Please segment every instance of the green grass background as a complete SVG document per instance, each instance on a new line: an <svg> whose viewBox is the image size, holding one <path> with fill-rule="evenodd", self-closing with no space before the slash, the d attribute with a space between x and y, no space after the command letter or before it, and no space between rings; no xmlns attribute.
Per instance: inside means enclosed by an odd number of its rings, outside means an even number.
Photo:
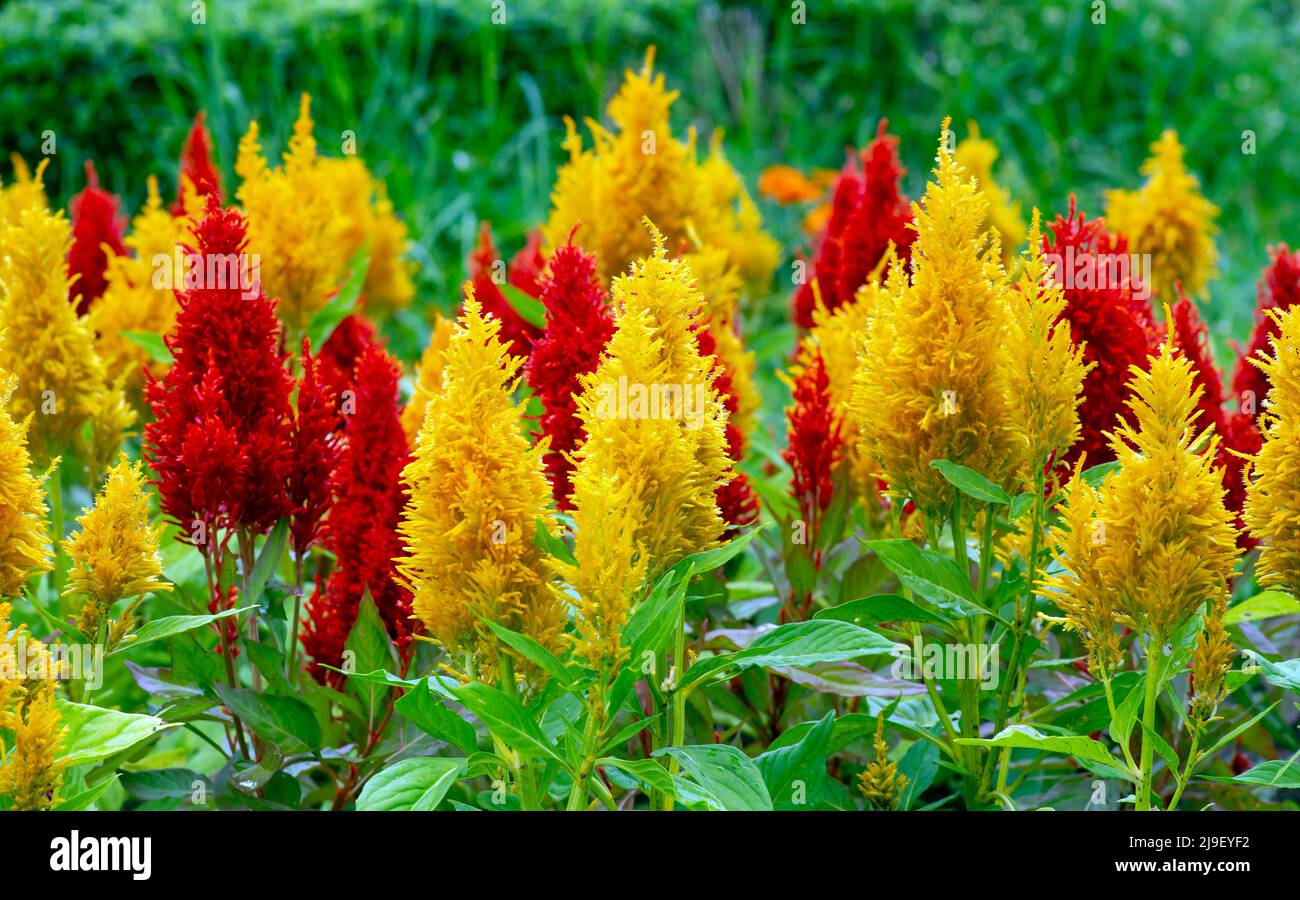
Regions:
<svg viewBox="0 0 1300 900"><path fill-rule="evenodd" d="M1227 339L1245 337L1268 244L1300 241L1300 151L1293 113L1300 105L1300 18L1289 0L1116 0L1104 4L1106 24L1092 24L1101 2L807 1L806 24L794 25L790 0L695 4L648 0L504 0L505 25L494 24L491 0L208 0L199 26L187 0L11 0L0 12L0 151L37 156L43 130L54 130L60 143L47 183L61 203L82 186L82 160L93 157L104 182L136 209L151 171L173 184L179 146L196 109L206 109L228 185L237 142L251 117L259 118L269 151L279 150L292 127L298 91L310 91L321 147L347 128L411 227L420 268L418 306L451 307L480 219L491 220L506 253L519 245L527 228L545 218L562 132L561 115L599 115L626 67L639 65L647 44L657 45L659 67L682 93L674 126L726 129L728 154L752 185L764 165L838 166L846 145L868 141L881 115L901 137L909 195L920 194L943 115L952 114L960 135L972 117L1003 148L999 177L1026 209L1037 204L1048 216L1064 209L1070 190L1089 214L1100 214L1104 189L1138 184L1138 167L1162 127L1177 127L1208 196L1221 207L1221 272L1205 308L1221 359L1228 362ZM790 348L779 322L788 298L788 267L779 271L767 314L755 320L750 339L770 346L773 361ZM771 228L791 254L803 245L798 211L763 205ZM390 328L398 353L411 359L426 333L418 310ZM1243 130L1256 132L1257 154L1241 153Z"/></svg>

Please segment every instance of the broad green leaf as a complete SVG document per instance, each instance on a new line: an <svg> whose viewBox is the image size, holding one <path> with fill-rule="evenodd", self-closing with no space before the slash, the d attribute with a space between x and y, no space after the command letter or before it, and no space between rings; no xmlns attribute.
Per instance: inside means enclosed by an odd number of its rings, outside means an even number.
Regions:
<svg viewBox="0 0 1300 900"><path fill-rule="evenodd" d="M765 529L765 525L759 524L723 545L686 556L673 565L670 570L682 574L689 570L693 576L698 576L718 569L737 556Z"/></svg>
<svg viewBox="0 0 1300 900"><path fill-rule="evenodd" d="M546 328L546 323L545 307L539 300L530 296L515 286L509 283L497 285L512 309L516 312L527 322L537 328Z"/></svg>
<svg viewBox="0 0 1300 900"><path fill-rule="evenodd" d="M932 460L930 465L941 473L945 479L965 495L980 502L1004 505L1010 505L1012 498L1005 490L974 470L948 460Z"/></svg>
<svg viewBox="0 0 1300 900"><path fill-rule="evenodd" d="M355 803L358 811L429 811L435 809L464 771L467 760L460 758L417 757L405 759L383 769L367 781Z"/></svg>
<svg viewBox="0 0 1300 900"><path fill-rule="evenodd" d="M571 548L561 537L551 534L547 529L542 519L538 518L536 522L536 527L533 544L555 558L572 565L576 565L576 559Z"/></svg>
<svg viewBox="0 0 1300 900"><path fill-rule="evenodd" d="M904 586L930 601L969 612L974 606L974 596L968 573L964 571L947 555L920 547L910 540L891 539L867 541L866 546L875 553L898 578Z"/></svg>
<svg viewBox="0 0 1300 900"><path fill-rule="evenodd" d="M421 683L405 693L395 704L396 711L428 734L452 745L469 755L477 751L477 737L473 726L447 707L442 700L435 696L426 683Z"/></svg>
<svg viewBox="0 0 1300 900"><path fill-rule="evenodd" d="M769 750L755 759L775 808L782 809L807 808L816 798L812 794L826 775L826 765L835 718L834 712L829 712L796 743Z"/></svg>
<svg viewBox="0 0 1300 900"><path fill-rule="evenodd" d="M169 638L210 624L224 618L238 615L256 607L246 606L209 615L181 615L162 617L148 622L133 634L129 636L108 655L115 655L145 644Z"/></svg>
<svg viewBox="0 0 1300 900"><path fill-rule="evenodd" d="M726 743L665 748L656 752L654 756L669 756L677 760L682 769L693 779L695 788L711 801L710 805L717 809L735 811L769 811L773 809L772 801L758 766L738 748Z"/></svg>
<svg viewBox="0 0 1300 900"><path fill-rule="evenodd" d="M296 698L267 694L245 689L236 689L224 684L216 684L215 689L224 704L264 739L285 748L285 744L312 751L320 750L322 743L322 735L319 723L311 708L304 702Z"/></svg>
<svg viewBox="0 0 1300 900"><path fill-rule="evenodd" d="M940 748L934 744L926 741L914 741L898 762L898 771L908 779L898 805L898 809L905 810L910 809L932 783L939 769Z"/></svg>
<svg viewBox="0 0 1300 900"><path fill-rule="evenodd" d="M1240 775L1229 777L1202 776L1204 780L1252 785L1265 786L1281 789L1300 789L1300 762L1294 757L1289 760L1271 760L1258 764Z"/></svg>
<svg viewBox="0 0 1300 900"><path fill-rule="evenodd" d="M355 310L357 300L364 286L369 267L369 244L360 247L349 263L348 277L333 297L320 309L312 315L307 327L307 334L312 350L318 352L338 324Z"/></svg>
<svg viewBox="0 0 1300 900"><path fill-rule="evenodd" d="M1295 693L1300 693L1300 657L1275 663L1267 659L1260 654L1249 649L1242 652L1260 666L1264 679L1273 685Z"/></svg>
<svg viewBox="0 0 1300 900"><path fill-rule="evenodd" d="M813 619L833 619L863 626L874 625L884 622L903 621L928 623L947 627L952 621L943 616L925 609L900 595L892 594L877 594L820 610L814 614Z"/></svg>
<svg viewBox="0 0 1300 900"><path fill-rule="evenodd" d="M160 333L134 330L123 330L120 335L145 350L153 361L159 362L169 365L174 362L174 358Z"/></svg>
<svg viewBox="0 0 1300 900"><path fill-rule="evenodd" d="M61 720L67 731L57 760L69 766L98 762L125 750L168 728L174 727L153 716L129 713L61 700L55 700Z"/></svg>
<svg viewBox="0 0 1300 900"><path fill-rule="evenodd" d="M644 601L640 604L624 628L622 634L622 643L629 648L629 665L639 666L646 653L657 654L666 647L681 618L686 592L690 578L670 569L660 578Z"/></svg>
<svg viewBox="0 0 1300 900"><path fill-rule="evenodd" d="M60 812L80 811L89 809L108 789L118 782L119 776L115 772L111 777L105 778L97 784L63 800L56 808Z"/></svg>
<svg viewBox="0 0 1300 900"><path fill-rule="evenodd" d="M788 667L806 667L819 662L835 662L875 655L890 655L902 652L904 647L874 632L847 622L823 619L785 624L760 636L745 650L700 660L688 670L680 685L681 689L738 670L756 666L765 668Z"/></svg>
<svg viewBox="0 0 1300 900"><path fill-rule="evenodd" d="M995 747L1009 747L1057 753L1071 756L1080 761L1087 760L1123 769L1124 764L1111 755L1103 744L1086 736L1044 734L1029 725L1010 725L992 739L959 738L956 743L969 745Z"/></svg>
<svg viewBox="0 0 1300 900"><path fill-rule="evenodd" d="M349 662L348 668L354 671L370 672L398 667L398 658L386 625L379 613L370 593L367 588L363 593L356 618L346 640L344 656ZM366 680L355 680L349 677L346 683L347 691L358 696L366 712L367 722L372 725L380 714L388 695L388 687Z"/></svg>
<svg viewBox="0 0 1300 900"><path fill-rule="evenodd" d="M250 575L244 599L249 602L259 603L264 589L271 577L277 569L283 556L289 535L290 523L287 517L278 521L266 539L257 557Z"/></svg>
<svg viewBox="0 0 1300 900"><path fill-rule="evenodd" d="M574 673L567 668L563 662L534 639L504 627L495 622L485 619L483 620L497 638L557 680L558 684L565 689L573 688L575 681Z"/></svg>
<svg viewBox="0 0 1300 900"><path fill-rule="evenodd" d="M1300 600L1291 594L1281 591L1271 590L1262 592L1231 607L1224 617L1224 624L1229 625L1258 621L1281 616L1300 614Z"/></svg>
<svg viewBox="0 0 1300 900"><path fill-rule="evenodd" d="M131 796L143 801L152 801L172 799L188 799L195 795L196 785L205 792L211 788L206 777L190 769L176 767L134 772L124 772L121 777L122 786Z"/></svg>
<svg viewBox="0 0 1300 900"><path fill-rule="evenodd" d="M524 754L549 758L567 767L566 763L523 705L517 700L496 687L477 682L473 682L452 690L456 698L486 726L492 734L516 751Z"/></svg>
<svg viewBox="0 0 1300 900"><path fill-rule="evenodd" d="M674 794L674 781L661 763L652 759L625 760L613 757L605 757L597 760L596 766L616 769L627 774L645 787L670 796Z"/></svg>
<svg viewBox="0 0 1300 900"><path fill-rule="evenodd" d="M1094 488L1099 487L1110 474L1118 470L1121 465L1116 461L1109 461L1089 468L1082 473L1081 477L1085 483Z"/></svg>

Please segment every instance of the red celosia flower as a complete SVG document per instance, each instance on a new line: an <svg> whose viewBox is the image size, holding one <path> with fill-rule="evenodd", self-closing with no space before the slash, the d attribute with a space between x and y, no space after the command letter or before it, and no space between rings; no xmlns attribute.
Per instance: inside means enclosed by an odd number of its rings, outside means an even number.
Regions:
<svg viewBox="0 0 1300 900"><path fill-rule="evenodd" d="M792 493L799 505L801 517L809 524L810 536L815 539L817 522L832 500L834 489L834 469L843 454L842 423L831 405L830 384L820 350L814 348L811 358L807 359L793 382L791 407L787 410L788 428L787 448L782 451L782 456L792 469Z"/></svg>
<svg viewBox="0 0 1300 900"><path fill-rule="evenodd" d="M330 479L338 452L338 430L341 423L338 394L321 381L321 363L311 355L309 342L304 339L301 360L303 372L298 385L296 414L291 436L291 465L288 487L289 498L293 506L291 533L293 551L301 559L317 538L323 517L329 508L331 499Z"/></svg>
<svg viewBox="0 0 1300 900"><path fill-rule="evenodd" d="M126 249L122 240L126 223L120 213L120 201L116 196L100 187L93 162L86 161L87 187L71 199L70 205L73 239L67 258L69 274L75 278L69 288L69 300L76 303L78 315L84 315L92 303L102 295L106 287L105 273L109 262L104 245L115 255L126 255Z"/></svg>
<svg viewBox="0 0 1300 900"><path fill-rule="evenodd" d="M825 306L832 310L851 301L857 291L880 262L890 241L894 243L900 258L908 259L915 232L908 226L912 219L910 205L898 188L905 171L898 156L898 139L886 133L887 120L881 119L876 137L865 151L859 153L862 169L851 151L834 185L830 217L817 249L811 273ZM795 297L795 321L801 328L812 328L815 299L811 281L800 286Z"/></svg>
<svg viewBox="0 0 1300 900"><path fill-rule="evenodd" d="M500 287L501 280L508 280L508 274L504 269L504 264L492 239L490 224L484 221L480 231L479 244L470 256L467 265L467 271L473 282L475 295L485 311L501 321L500 339L515 356L528 356L534 341L540 336L541 330L524 319L512 306Z"/></svg>
<svg viewBox="0 0 1300 900"><path fill-rule="evenodd" d="M532 297L537 298L541 297L541 279L546 265L542 250L543 237L540 229L534 228L528 233L526 243L512 258L508 267L508 279L510 284Z"/></svg>
<svg viewBox="0 0 1300 900"><path fill-rule="evenodd" d="M540 298L546 312L546 327L533 345L525 371L526 378L542 405L541 429L551 439L550 448L544 459L559 510L569 510L573 464L566 456L576 450L586 435L576 415L576 395L581 392L579 377L595 370L601 354L615 327L606 295L598 276L596 258L573 243L571 234L569 242L556 250L542 276Z"/></svg>
<svg viewBox="0 0 1300 900"><path fill-rule="evenodd" d="M216 528L239 528L261 534L293 510L286 488L291 461L290 444L292 379L286 369L275 302L223 277L215 283L176 292L179 308L174 329L164 340L176 360L161 379L147 374L146 397L156 417L144 427L145 453L154 472L163 511L181 525L184 540L211 542ZM195 247L186 249L203 259L205 272L217 267L208 263L215 257L242 259L246 243L246 221L236 209L223 210L215 197L209 197L206 214L196 228ZM195 522L204 524L207 534L196 534Z"/></svg>
<svg viewBox="0 0 1300 900"><path fill-rule="evenodd" d="M1249 360L1259 359L1260 353L1272 356L1271 340L1277 333L1277 325L1267 311L1283 312L1300 301L1300 251L1292 252L1283 244L1269 250L1272 262L1265 270L1258 286L1256 318L1250 341L1245 351L1240 353L1233 372L1232 387L1239 409L1253 420L1267 396L1270 384L1264 373Z"/></svg>
<svg viewBox="0 0 1300 900"><path fill-rule="evenodd" d="M1152 320L1149 301L1135 291L1130 279L1076 279L1059 272L1067 305L1063 315L1069 322L1073 341L1085 343L1084 361L1097 364L1085 377L1079 413L1082 437L1072 448L1062 464L1069 467L1085 452L1089 466L1115 459L1104 433L1114 429L1129 397L1130 366L1146 367L1148 356L1159 340ZM1077 210L1075 197L1071 194L1068 218L1057 217L1043 238L1043 252L1059 254L1064 268L1072 266L1076 272L1089 265L1098 274L1112 271L1111 261L1128 253L1126 238L1109 233L1103 219L1089 220Z"/></svg>
<svg viewBox="0 0 1300 900"><path fill-rule="evenodd" d="M205 111L200 111L196 116L183 146L180 158L180 177L178 181L176 198L171 207L172 216L184 215L183 195L184 185L187 179L199 196L215 195L219 203L222 197L220 174L212 159L212 139L205 125Z"/></svg>
<svg viewBox="0 0 1300 900"><path fill-rule="evenodd" d="M322 345L318 357L321 381L334 396L338 397L352 387L356 365L363 354L372 347L380 345L376 327L360 313L352 313L342 319Z"/></svg>
<svg viewBox="0 0 1300 900"><path fill-rule="evenodd" d="M409 458L409 448L401 425L398 384L401 374L400 365L378 345L365 350L355 368L355 409L346 418L342 445L331 480L333 500L324 529L324 542L339 561L322 591L318 589L311 602L302 640L305 650L317 664L340 666L346 641L364 596L368 591L396 644L405 655L411 634L411 594L394 581L394 559L404 551L397 527L406 499L400 476ZM324 682L335 674L316 666L315 676Z"/></svg>
<svg viewBox="0 0 1300 900"><path fill-rule="evenodd" d="M738 410L738 398L733 389L733 372L717 353L717 341L711 329L720 326L708 321L697 332L697 343L701 356L714 358L714 387L729 416L726 431L728 454L734 464L743 460L747 439L745 435L732 419ZM733 478L715 492L717 504L724 520L733 527L746 525L757 519L759 510L757 497L746 473L735 468Z"/></svg>

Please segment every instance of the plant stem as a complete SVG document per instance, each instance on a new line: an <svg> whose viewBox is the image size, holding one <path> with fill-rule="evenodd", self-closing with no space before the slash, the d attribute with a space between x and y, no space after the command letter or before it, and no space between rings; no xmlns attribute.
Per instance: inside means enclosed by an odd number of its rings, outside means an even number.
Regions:
<svg viewBox="0 0 1300 900"><path fill-rule="evenodd" d="M1142 722L1143 730L1141 737L1140 776L1141 781L1136 808L1140 811L1148 811L1151 807L1152 773L1154 754L1154 729L1161 662L1158 657L1163 641L1153 634L1147 647L1147 671L1145 677L1145 693Z"/></svg>
<svg viewBox="0 0 1300 900"><path fill-rule="evenodd" d="M1193 735L1190 750L1184 770L1178 781L1175 793L1169 803L1167 808L1170 812L1176 809L1185 788L1189 781L1192 770L1197 761L1197 755L1201 733L1200 727L1193 725Z"/></svg>
<svg viewBox="0 0 1300 900"><path fill-rule="evenodd" d="M686 666L685 651L685 611L684 604L677 620L674 651L673 672L673 689L671 697L671 727L669 737L669 747L679 746L683 743L685 734L685 709L686 693L679 687L685 675ZM668 767L669 776L676 776L680 770L680 766L676 758L670 757ZM673 795L665 795L663 802L665 811L670 811L674 804Z"/></svg>
<svg viewBox="0 0 1300 900"><path fill-rule="evenodd" d="M301 608L304 585L304 567L305 559L294 553L294 562L295 592L293 607L293 611L286 650L286 676L292 684L297 684L298 678L298 673L296 665L296 657L301 615Z"/></svg>

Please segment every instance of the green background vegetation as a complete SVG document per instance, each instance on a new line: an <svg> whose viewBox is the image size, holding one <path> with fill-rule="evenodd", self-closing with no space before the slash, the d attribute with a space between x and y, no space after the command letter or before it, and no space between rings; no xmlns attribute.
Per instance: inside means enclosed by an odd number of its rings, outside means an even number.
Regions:
<svg viewBox="0 0 1300 900"><path fill-rule="evenodd" d="M1106 25L1093 25L1093 2L807 1L807 24L792 25L790 0L699 5L665 0L505 0L506 26L493 25L491 0L208 0L205 25L191 24L192 5L184 0L13 0L0 11L0 151L38 155L41 131L53 129L60 140L48 183L61 203L82 186L82 160L93 157L105 184L137 208L150 171L173 183L179 146L195 111L206 108L228 184L238 138L256 116L271 152L282 146L295 117L297 92L309 91L324 153L334 152L328 135L355 130L359 149L410 224L421 271L418 304L451 307L480 219L492 221L504 253L514 252L527 228L545 217L563 132L561 117L598 115L623 74L652 42L671 86L682 90L674 126L726 130L728 155L752 184L766 164L838 167L846 145L866 143L882 115L901 138L909 195L921 192L942 115L951 114L960 135L971 118L1003 149L998 176L1025 208L1038 204L1049 216L1063 210L1072 189L1087 213L1100 214L1104 189L1136 186L1148 145L1165 126L1177 128L1208 196L1221 207L1221 271L1206 308L1221 359L1229 362L1228 339L1244 340L1267 245L1296 238L1300 155L1287 112L1300 107L1300 21L1290 0L1114 0L1105 4ZM803 245L800 214L763 204L770 226L791 254ZM409 358L418 351L425 319L417 313L391 328L397 352ZM788 293L784 266L760 326L777 342ZM1257 155L1242 154L1242 131L1257 135Z"/></svg>

